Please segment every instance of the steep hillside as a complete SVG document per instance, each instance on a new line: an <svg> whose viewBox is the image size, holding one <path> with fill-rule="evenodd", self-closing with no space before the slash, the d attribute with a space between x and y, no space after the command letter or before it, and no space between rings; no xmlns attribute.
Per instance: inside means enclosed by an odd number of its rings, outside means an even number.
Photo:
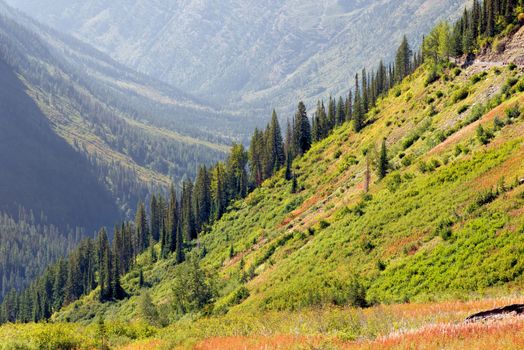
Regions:
<svg viewBox="0 0 524 350"><path fill-rule="evenodd" d="M10 0L11 4L57 29L70 33L104 51L117 60L199 96L211 99L222 106L228 104L231 109L249 106L268 110L270 104L288 112L294 107L290 102L300 99L310 103L329 94L338 95L347 93L349 79L364 66L375 66L380 58L388 58L402 35L406 34L413 40L417 40L439 20L458 14L467 1L433 0L404 1L400 0L353 1L347 0L301 1L245 1L231 0L218 3L200 0L182 1L154 1L144 0L103 2L22 0Z"/></svg>
<svg viewBox="0 0 524 350"><path fill-rule="evenodd" d="M385 335L401 326L393 323L365 318L355 324L332 311L326 311L326 325L311 324L304 320L319 314L275 314L274 311L304 310L314 306L351 305L474 298L479 295L497 295L522 288L523 263L519 257L524 249L520 239L524 225L523 207L524 179L524 80L522 68L500 66L478 73L478 68L446 68L436 82L428 83L429 70L422 68L383 98L370 113L364 130L356 135L348 123L338 128L325 140L317 144L293 166L299 191L291 193L292 183L284 179L283 172L267 181L244 200L235 203L230 210L199 242L205 268L216 273L213 279L219 293L205 312L218 315L195 323L181 319L158 336L175 344L211 336L286 333L286 327L306 327L299 334L323 334L322 326L352 337L374 337L372 321L391 326L374 331ZM54 320L91 322L93 316L101 314L112 320L128 321L144 318L143 298L145 294L151 295L159 323L177 320L179 301L174 299L177 283L187 271L187 263L176 266L171 258L152 264L148 252L122 281L123 286L132 296L123 302L99 304L94 294L71 305L55 315ZM380 182L373 171L369 193L364 193L367 158L373 170L381 141L385 138L392 171ZM143 271L145 289L139 287L139 271ZM319 328L318 333L310 333L308 325ZM428 315L423 323L437 320ZM460 319L462 311L451 319Z"/></svg>
<svg viewBox="0 0 524 350"><path fill-rule="evenodd" d="M113 195L114 201L128 215L139 200L152 191L167 188L173 179L178 184L185 178L195 178L198 165L214 163L224 156L232 139L243 138L230 125L236 124L233 117L223 116L209 107L198 103L186 96L173 95L172 88L132 72L92 49L82 45L74 40L59 36L24 17L16 18L16 12L2 5L2 11L27 25L23 26L6 17L0 18L0 33L5 43L1 50L2 57L23 82L24 88L50 123L53 131L68 142L63 144L74 148L77 152L71 154L89 160L91 171ZM64 211L59 219L73 225L84 224L85 220L76 221ZM109 223L120 216L114 216L110 221L90 221L90 228ZM30 203L24 203L25 208L32 209ZM37 30L41 34L35 34L30 28ZM15 205L6 199L6 205Z"/></svg>
<svg viewBox="0 0 524 350"><path fill-rule="evenodd" d="M119 216L117 207L109 192L103 184L99 183L96 175L87 161L80 155L64 140L54 132L48 120L28 94L24 85L5 61L0 60L0 74L2 81L0 92L0 158L3 170L0 174L0 210L10 213L18 213L19 207L25 207L32 210L39 218L41 213L47 216L50 222L63 226L69 224L94 229L97 224L109 224Z"/></svg>

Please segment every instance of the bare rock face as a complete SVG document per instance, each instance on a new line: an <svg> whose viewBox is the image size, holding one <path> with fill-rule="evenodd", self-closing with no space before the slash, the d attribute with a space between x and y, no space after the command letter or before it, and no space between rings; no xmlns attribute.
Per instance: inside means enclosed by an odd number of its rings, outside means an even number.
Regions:
<svg viewBox="0 0 524 350"><path fill-rule="evenodd" d="M524 66L524 25L514 33L510 38L494 43L493 47L487 49L479 55L478 60L484 62L497 62L501 64L505 64L514 63L520 66Z"/></svg>
<svg viewBox="0 0 524 350"><path fill-rule="evenodd" d="M354 74L364 66L370 68L378 63L379 58L391 56L405 33L413 43L419 43L422 36L439 20L457 17L467 1L443 0L287 0L283 1L267 0L114 0L110 1L54 0L6 0L11 4L51 26L74 35L92 44L117 60L184 90L229 108L258 107L268 111L271 106L293 108L298 98L313 103L318 98L345 93L353 83Z"/></svg>

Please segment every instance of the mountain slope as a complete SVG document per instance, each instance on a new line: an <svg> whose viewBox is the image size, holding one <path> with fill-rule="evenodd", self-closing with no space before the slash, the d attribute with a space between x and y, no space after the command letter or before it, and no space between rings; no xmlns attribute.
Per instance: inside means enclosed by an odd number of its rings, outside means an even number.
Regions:
<svg viewBox="0 0 524 350"><path fill-rule="evenodd" d="M287 112L294 108L289 102L301 99L311 103L329 94L338 95L347 93L352 76L363 66L369 68L376 65L380 57L389 58L402 34L407 34L412 40L416 40L439 20L458 14L467 1L440 0L436 1L419 0L415 1L391 0L360 1L344 0L305 1L247 1L231 0L218 3L200 0L180 1L123 0L107 2L11 0L11 4L59 30L70 33L94 45L117 60L199 96L205 97L233 109L247 106L261 108L266 111L271 107L277 106Z"/></svg>
<svg viewBox="0 0 524 350"><path fill-rule="evenodd" d="M119 207L128 215L139 200L151 192L167 188L173 179L178 185L184 178L194 178L198 165L213 163L223 158L231 140L243 138L237 118L223 114L166 85L131 71L76 40L59 35L0 3L0 10L9 17L0 17L0 33L3 38L2 56L22 81L28 93L48 120L54 132L58 134L84 158L88 158L93 173L111 192ZM64 212L60 219L72 225L78 224ZM109 221L90 221L91 228L114 221L118 216ZM25 23L20 24L10 18Z"/></svg>
<svg viewBox="0 0 524 350"><path fill-rule="evenodd" d="M50 222L60 225L72 224L93 229L93 223L108 224L118 216L117 208L108 190L101 184L85 159L75 152L73 148L57 135L53 131L46 116L41 111L27 93L24 85L4 61L0 59L0 74L3 83L0 88L0 112L2 116L0 120L0 157L3 169L0 175L0 185L1 210L16 214L20 206L32 209L38 217L43 212Z"/></svg>
<svg viewBox="0 0 524 350"><path fill-rule="evenodd" d="M523 207L524 149L524 79L522 68L498 67L479 73L479 66L466 69L445 69L437 81L427 85L428 70L422 68L383 98L368 116L367 127L356 135L347 123L318 143L293 166L299 190L296 194L290 193L292 183L284 180L283 172L268 180L245 199L234 204L229 211L199 242L206 252L201 264L218 274L218 295L208 311L215 314L228 313L226 317L238 327L250 327L250 316L266 311L302 309L315 306L431 300L454 297L469 298L478 293L498 293L523 286L521 277L524 267L520 257L524 248L520 239L524 225ZM99 304L92 295L72 304L55 315L53 319L90 322L90 315L104 313L107 318L127 321L142 317L139 295L150 294L162 317L176 319L178 301L173 299L173 289L184 270L184 265L175 265L173 258L151 264L148 252L133 270L122 279L123 287L132 294L132 298L116 303ZM181 340L229 333L239 329L224 327L217 333L221 317L202 320L198 325L181 320L163 334L178 344ZM363 193L367 154L374 160L382 138L386 138L392 172L381 182L373 175L369 193ZM491 132L488 141L479 136L479 125ZM147 289L139 289L138 273L141 269Z"/></svg>

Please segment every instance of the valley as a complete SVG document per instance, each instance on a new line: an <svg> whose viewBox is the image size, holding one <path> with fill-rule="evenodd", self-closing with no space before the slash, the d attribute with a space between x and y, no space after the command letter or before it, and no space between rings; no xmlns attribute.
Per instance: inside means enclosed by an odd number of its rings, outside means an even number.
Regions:
<svg viewBox="0 0 524 350"><path fill-rule="evenodd" d="M113 204L124 214L97 230L96 235L68 234L74 247L62 260L64 246L58 246L35 277L22 281L16 275L17 291L3 287L4 298L0 307L0 349L470 349L515 349L524 346L524 322L518 311L472 320L469 315L523 302L524 263L524 101L524 5L521 0L486 0L474 3L451 21L439 21L414 48L406 36L394 42L393 56L357 73L353 89L310 103L295 99L294 116L284 124L279 108L248 136L228 128L228 123L242 129L235 114L226 114L188 95L170 95L176 90L160 82L143 82L148 77L106 74L99 64L85 63L92 73L85 77L71 67L73 57L55 65L47 53L63 46L33 35L6 18L0 18L0 32L9 44L0 52L2 75L13 81L0 96L5 113L21 108L9 94L31 102L34 113L10 113L18 118L32 116L47 137L61 142L89 167L90 181L110 197L102 202ZM13 228L3 241L10 243L18 232L39 231L32 215L22 215L19 223L7 216L0 222ZM180 113L181 128L164 113L172 108L183 108L188 114ZM358 11L364 3L348 1L346 11ZM203 113L201 121L185 126L197 110ZM52 240L60 239L58 231L50 227ZM113 69L127 69L107 58ZM30 193L41 199L40 185ZM199 123L207 125L200 131L190 129ZM210 119L221 127L213 133Z"/></svg>

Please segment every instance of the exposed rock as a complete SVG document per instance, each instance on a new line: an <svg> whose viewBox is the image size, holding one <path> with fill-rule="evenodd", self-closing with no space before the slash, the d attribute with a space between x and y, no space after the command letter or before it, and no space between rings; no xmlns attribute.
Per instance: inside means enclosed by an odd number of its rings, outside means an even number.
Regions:
<svg viewBox="0 0 524 350"><path fill-rule="evenodd" d="M485 320L490 319L494 319L502 317L524 314L524 304L513 304L506 306L502 307L480 312L469 316L464 320L467 322L473 322Z"/></svg>

